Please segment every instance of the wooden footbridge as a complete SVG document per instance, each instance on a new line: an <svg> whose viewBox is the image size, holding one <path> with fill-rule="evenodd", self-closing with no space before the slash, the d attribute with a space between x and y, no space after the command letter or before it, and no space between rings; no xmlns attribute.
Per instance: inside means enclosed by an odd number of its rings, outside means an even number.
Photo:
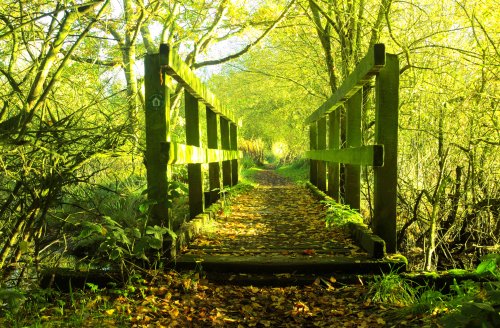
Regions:
<svg viewBox="0 0 500 328"><path fill-rule="evenodd" d="M146 133L146 162L149 200L152 204L151 225L172 226L169 212L174 194L169 191L170 165L187 165L190 219L177 229L177 240L173 241L172 254L178 269L201 267L219 278L231 280L237 275L265 274L286 277L290 275L374 273L393 269L395 264L387 259L386 254L396 253L396 205L399 69L397 56L385 52L384 44L377 44L371 49L337 91L304 121L310 126L310 149L305 155L310 161L310 190L283 183L274 186L265 184L251 192L259 201L244 197L233 204L232 215L220 219L214 209L220 201L220 191L238 184L238 161L242 155L238 150L238 123L231 110L223 106L179 56L166 45L162 45L158 54L147 56L145 62ZM317 197L330 197L339 202L343 202L356 209L360 208L360 166L372 166L374 171L373 202L374 206L371 230L361 225L351 225L352 238L366 251L359 251L345 239L340 243L324 226L324 209ZM185 89L185 121L186 143L182 144L172 140L170 126L170 98L174 82ZM362 143L363 98L367 90L375 87L375 135L373 144L367 145ZM235 228L244 233L234 234L222 241L197 242L196 235L209 222L219 224L220 232ZM201 133L200 117L206 117L206 136ZM315 232L303 233L306 226L315 228ZM287 212L279 208L296 208L296 212ZM260 233L253 236L254 229L261 229ZM302 203L305 198L311 199L306 204ZM399 269L405 266L398 262ZM278 206L288 203L288 207ZM203 146L201 140L207 140ZM249 217L253 220L242 220Z"/></svg>

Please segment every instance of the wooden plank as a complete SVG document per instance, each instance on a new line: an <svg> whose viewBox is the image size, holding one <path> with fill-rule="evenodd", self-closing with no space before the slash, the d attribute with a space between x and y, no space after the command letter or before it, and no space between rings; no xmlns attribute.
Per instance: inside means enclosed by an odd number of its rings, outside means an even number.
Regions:
<svg viewBox="0 0 500 328"><path fill-rule="evenodd" d="M221 148L225 150L231 150L230 138L230 134L229 121L221 116L220 121L221 144ZM224 187L232 185L232 180L231 173L232 175L231 165L231 161L226 160L222 162L222 178Z"/></svg>
<svg viewBox="0 0 500 328"><path fill-rule="evenodd" d="M385 68L379 72L376 82L376 103L375 126L375 142L384 145L384 166L375 168L374 171L374 206L373 231L385 241L387 253L396 253L396 227L397 183L397 162L398 140L398 118L399 96L399 64L397 56L388 54Z"/></svg>
<svg viewBox="0 0 500 328"><path fill-rule="evenodd" d="M363 96L363 92L360 88L346 103L346 148L355 148L360 147L362 143L361 124L361 119ZM359 210L360 208L360 166L355 164L347 164L345 167L345 183L344 187L345 193L345 203L349 205L351 208Z"/></svg>
<svg viewBox="0 0 500 328"><path fill-rule="evenodd" d="M220 184L220 165L218 160L209 164L209 196L207 201L209 205L213 204L215 202L219 199L221 185ZM218 136L218 115L209 107L206 108L207 132L207 147L217 151L219 147Z"/></svg>
<svg viewBox="0 0 500 328"><path fill-rule="evenodd" d="M206 87L196 75L175 51L174 51L166 44L160 44L160 52L161 64L168 74L170 75L179 83L191 94L197 99L213 109L211 110L232 122L236 122L232 111L222 105L212 92Z"/></svg>
<svg viewBox="0 0 500 328"><path fill-rule="evenodd" d="M340 147L340 111L334 111L329 114L328 125L328 149L338 150ZM327 194L335 200L335 201L340 202L340 164L335 162L328 162L328 187Z"/></svg>
<svg viewBox="0 0 500 328"><path fill-rule="evenodd" d="M315 151L317 148L317 127L316 123L313 123L309 125L310 140L310 147L311 151ZM317 162L315 159L311 159L310 162L310 182L315 186L317 186Z"/></svg>
<svg viewBox="0 0 500 328"><path fill-rule="evenodd" d="M327 136L326 125L326 117L324 117L317 121L317 149L322 150L326 149L326 140ZM322 161L317 161L317 186L322 192L326 191L326 162Z"/></svg>
<svg viewBox="0 0 500 328"><path fill-rule="evenodd" d="M233 123L230 123L230 138L231 150L236 151L237 151L238 147L237 136L238 132L237 125ZM231 165L232 173L231 171L232 184L233 186L237 184L238 184L239 176L238 159L234 159L232 160L231 161Z"/></svg>
<svg viewBox="0 0 500 328"><path fill-rule="evenodd" d="M154 203L151 214L149 225L169 226L168 219L168 198L167 163L161 159L161 142L168 141L169 114L170 104L170 96L168 88L160 82L167 77L161 75L160 59L158 55L146 55L145 60L145 94L146 104L145 109L146 145L145 158L147 173L148 200Z"/></svg>
<svg viewBox="0 0 500 328"><path fill-rule="evenodd" d="M177 143L162 143L161 151L162 153L162 162L164 162L172 165L193 164L216 163L223 161L228 161L242 158L242 152L238 151L215 149L204 148L193 146Z"/></svg>
<svg viewBox="0 0 500 328"><path fill-rule="evenodd" d="M353 148L335 149L308 151L306 151L305 157L314 160L320 160L329 162L342 163L371 166L380 166L384 165L384 147L381 145L369 145Z"/></svg>
<svg viewBox="0 0 500 328"><path fill-rule="evenodd" d="M385 44L377 44L370 49L365 57L360 62L353 71L346 79L333 95L314 112L306 119L305 123L309 124L318 120L330 112L334 111L340 105L354 94L368 82L370 81L371 77L377 73L385 64Z"/></svg>
<svg viewBox="0 0 500 328"><path fill-rule="evenodd" d="M193 218L204 211L204 202L203 179L202 169L201 164L188 164L188 176L189 198L190 217ZM198 100L189 93L185 92L185 96L186 142L189 145L197 147L201 146L200 138L201 136L200 130L199 111L200 109Z"/></svg>

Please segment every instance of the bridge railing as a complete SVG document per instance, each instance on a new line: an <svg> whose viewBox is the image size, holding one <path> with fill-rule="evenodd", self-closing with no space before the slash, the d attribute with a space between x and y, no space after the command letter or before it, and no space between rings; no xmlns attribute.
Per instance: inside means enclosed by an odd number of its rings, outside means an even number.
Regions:
<svg viewBox="0 0 500 328"><path fill-rule="evenodd" d="M224 107L188 66L168 45L162 44L158 54L147 55L145 59L145 98L146 148L145 159L147 171L148 199L152 205L152 224L168 226L168 209L172 201L169 197L169 165L187 165L188 176L189 210L191 219L203 212L205 207L218 200L221 188L221 172L223 186L232 186L238 184L238 160L241 156L238 150L237 135L237 126L233 113ZM170 76L185 88L185 122L186 144L176 143L171 140L170 117ZM206 148L201 145L200 111L206 111ZM209 189L205 193L202 164L208 164L208 181Z"/></svg>
<svg viewBox="0 0 500 328"><path fill-rule="evenodd" d="M310 128L310 149L305 156L310 159L310 182L337 201L345 203L356 209L360 209L360 166L374 166L373 210L372 231L385 241L387 253L396 253L396 222L397 176L398 118L399 94L399 63L396 55L386 53L384 44L376 44L366 55L331 97L305 120ZM375 140L373 145L362 145L363 87L370 83L375 77ZM344 177L341 179L340 163L345 165Z"/></svg>

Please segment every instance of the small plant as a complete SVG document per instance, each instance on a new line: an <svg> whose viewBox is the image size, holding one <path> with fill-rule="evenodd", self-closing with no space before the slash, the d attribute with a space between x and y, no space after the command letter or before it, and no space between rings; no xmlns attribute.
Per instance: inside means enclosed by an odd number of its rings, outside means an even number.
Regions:
<svg viewBox="0 0 500 328"><path fill-rule="evenodd" d="M370 295L372 301L387 304L401 306L407 306L413 304L416 299L416 290L398 274L393 272L386 274L384 274L380 277L375 277L375 280L370 289L368 294Z"/></svg>
<svg viewBox="0 0 500 328"><path fill-rule="evenodd" d="M359 213L359 212L352 208L348 205L340 204L332 200L326 200L321 202L327 205L327 214L325 218L325 222L327 227L336 226L343 226L350 222L359 223L363 223L363 219Z"/></svg>

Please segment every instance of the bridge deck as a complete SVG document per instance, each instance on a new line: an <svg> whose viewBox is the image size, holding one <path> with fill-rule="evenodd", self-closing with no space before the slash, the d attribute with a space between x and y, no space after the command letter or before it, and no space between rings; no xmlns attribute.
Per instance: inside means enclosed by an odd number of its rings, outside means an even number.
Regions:
<svg viewBox="0 0 500 328"><path fill-rule="evenodd" d="M324 218L326 213L324 206L312 194L308 188L291 183L271 170L258 171L255 178L259 185L250 192L239 195L231 203L230 210L216 218L205 234L194 239L191 244L176 261L177 269L192 269L199 268L217 278L231 280L243 276L254 274L265 274L286 279L298 275L336 275L374 273L390 270L390 263L384 260L370 259L367 253L356 245L346 232L338 228L326 228Z"/></svg>

